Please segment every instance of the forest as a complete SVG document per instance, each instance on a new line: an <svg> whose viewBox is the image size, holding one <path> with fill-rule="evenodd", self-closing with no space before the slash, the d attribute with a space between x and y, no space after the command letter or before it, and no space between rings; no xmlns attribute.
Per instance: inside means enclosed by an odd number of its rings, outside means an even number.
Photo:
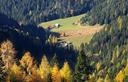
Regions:
<svg viewBox="0 0 128 82"><path fill-rule="evenodd" d="M11 1L7 0L3 0L5 1L0 0L0 20L0 36L0 82L128 82L128 11L128 7L127 0L61 0L39 0L35 1L31 0L13 0ZM80 47L76 48L72 45L65 47L61 47L57 45L59 33L50 31L48 31L44 28L38 26L38 23L45 21L53 20L58 18L62 18L70 16L74 16L83 13L87 13L80 19L80 23L82 26L99 24L105 26L101 31L96 33L92 38L90 42L86 43L82 43Z"/></svg>
<svg viewBox="0 0 128 82"><path fill-rule="evenodd" d="M98 23L99 24L108 24L112 22L114 20L115 20L120 16L127 16L128 14L128 3L127 5L128 1L126 0L106 0L108 1L103 1L101 4L97 5L94 7L88 12L87 11L87 15L86 15L81 19L81 23L84 25L88 24L93 25Z"/></svg>
<svg viewBox="0 0 128 82"><path fill-rule="evenodd" d="M86 12L92 8L94 4L95 5L99 3L94 3L95 0L35 0L37 1L29 0L0 0L0 12L18 21L19 24L39 24L41 22L52 20L54 19L67 17L81 14Z"/></svg>

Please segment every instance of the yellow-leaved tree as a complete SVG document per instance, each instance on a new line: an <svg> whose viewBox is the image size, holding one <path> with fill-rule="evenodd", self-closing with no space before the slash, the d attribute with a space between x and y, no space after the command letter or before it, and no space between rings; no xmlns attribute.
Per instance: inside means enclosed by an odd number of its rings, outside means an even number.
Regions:
<svg viewBox="0 0 128 82"><path fill-rule="evenodd" d="M10 72L12 74L9 74L10 77L15 76L13 78L9 78L12 79L15 77L15 81L24 81L24 78L23 71L22 71L20 66L18 66L15 62L12 67L9 69L11 69Z"/></svg>
<svg viewBox="0 0 128 82"><path fill-rule="evenodd" d="M118 44L112 54L111 64L112 62L114 64L116 60L119 56L119 47Z"/></svg>
<svg viewBox="0 0 128 82"><path fill-rule="evenodd" d="M47 56L43 56L41 63L39 67L39 71L38 69L39 74L44 81L47 82L48 76L50 73L50 66L48 61L46 57Z"/></svg>
<svg viewBox="0 0 128 82"><path fill-rule="evenodd" d="M57 65L55 64L52 69L51 72L51 74L52 82L61 82L61 77L59 69Z"/></svg>
<svg viewBox="0 0 128 82"><path fill-rule="evenodd" d="M115 80L118 82L123 82L123 81L125 77L125 75L124 70L120 70L118 74L116 75Z"/></svg>
<svg viewBox="0 0 128 82"><path fill-rule="evenodd" d="M1 45L0 49L1 57L5 65L6 69L10 69L13 64L15 61L15 54L16 52L14 48L13 47L12 41L11 43L8 39L7 41L3 42Z"/></svg>
<svg viewBox="0 0 128 82"><path fill-rule="evenodd" d="M98 71L101 67L101 63L99 61L96 65L96 70Z"/></svg>
<svg viewBox="0 0 128 82"><path fill-rule="evenodd" d="M107 74L104 80L104 82L111 82L111 80L108 74Z"/></svg>
<svg viewBox="0 0 128 82"><path fill-rule="evenodd" d="M28 82L42 82L39 74L38 75L37 66L35 63L33 58L30 53L31 52L26 52L20 61L20 66L21 64L22 69L24 72L23 73L25 76L25 81Z"/></svg>
<svg viewBox="0 0 128 82"><path fill-rule="evenodd" d="M34 63L33 56L32 58L30 52L26 52L20 61L20 63L23 68L27 73L28 74L30 74L32 69L34 65Z"/></svg>
<svg viewBox="0 0 128 82"><path fill-rule="evenodd" d="M69 66L68 62L65 62L61 70L60 71L62 79L63 77L64 82L71 82L72 74L71 75L71 70Z"/></svg>
<svg viewBox="0 0 128 82"><path fill-rule="evenodd" d="M123 25L123 20L121 16L119 16L117 20L118 26L120 30L121 30L121 29Z"/></svg>
<svg viewBox="0 0 128 82"><path fill-rule="evenodd" d="M100 76L96 82L103 82L103 80Z"/></svg>

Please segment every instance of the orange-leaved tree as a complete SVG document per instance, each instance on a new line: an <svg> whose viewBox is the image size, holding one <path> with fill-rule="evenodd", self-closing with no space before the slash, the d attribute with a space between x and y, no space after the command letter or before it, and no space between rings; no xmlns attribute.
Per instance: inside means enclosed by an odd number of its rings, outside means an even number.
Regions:
<svg viewBox="0 0 128 82"><path fill-rule="evenodd" d="M20 59L20 63L22 67L26 73L31 74L31 71L34 65L34 63L33 56L32 58L30 52L26 52L23 56L21 60Z"/></svg>
<svg viewBox="0 0 128 82"><path fill-rule="evenodd" d="M6 69L12 68L11 67L15 61L15 54L16 52L14 48L13 49L13 44L8 40L6 41L1 44L0 51L1 54L0 54L3 61L5 65Z"/></svg>

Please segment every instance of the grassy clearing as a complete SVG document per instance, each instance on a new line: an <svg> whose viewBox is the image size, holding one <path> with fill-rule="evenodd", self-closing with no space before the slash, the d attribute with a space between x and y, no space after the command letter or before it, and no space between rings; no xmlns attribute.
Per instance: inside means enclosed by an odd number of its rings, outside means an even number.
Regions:
<svg viewBox="0 0 128 82"><path fill-rule="evenodd" d="M74 25L72 24L80 20L81 17L85 15L84 14L82 15L77 16L61 19L59 19L47 22L41 23L39 26L46 28L49 26L53 25L57 23L61 25L61 27L59 28L55 28L50 31L61 33L64 33L68 35L67 37L61 37L58 39L62 39L60 40L70 42L76 47L79 48L80 44L83 43L88 43L92 38L95 33L100 31L103 26L98 25L92 26L86 26Z"/></svg>
<svg viewBox="0 0 128 82"><path fill-rule="evenodd" d="M85 36L86 35L82 35L80 36L74 36L62 38L59 39L62 39L64 41L68 41L72 42L73 45L78 48L80 47L80 44L85 43L87 43L92 39L93 35L89 35Z"/></svg>
<svg viewBox="0 0 128 82"><path fill-rule="evenodd" d="M84 16L84 14L82 15L76 16L67 18L54 20L53 21L45 22L38 25L45 28L46 28L51 25L53 25L57 23L61 25L61 27L57 29L56 28L51 31L58 32L63 32L71 30L76 30L80 29L80 26L78 25L73 25L74 22L79 21L82 16Z"/></svg>

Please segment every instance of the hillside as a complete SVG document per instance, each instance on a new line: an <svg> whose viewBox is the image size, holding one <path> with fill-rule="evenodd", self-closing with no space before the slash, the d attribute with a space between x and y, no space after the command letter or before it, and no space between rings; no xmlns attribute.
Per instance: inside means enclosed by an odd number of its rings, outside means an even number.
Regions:
<svg viewBox="0 0 128 82"><path fill-rule="evenodd" d="M40 22L52 20L60 18L64 18L66 17L78 15L86 12L91 9L94 5L96 5L93 0L39 0L35 1L31 0L1 0L0 3L0 12L7 15L8 16L16 20L21 24L31 24L29 23L34 24L32 23L37 24L41 23Z"/></svg>
<svg viewBox="0 0 128 82"><path fill-rule="evenodd" d="M81 19L81 23L84 25L88 24L92 25L97 24L108 24L115 20L117 20L119 16L127 16L128 14L128 3L127 5L128 1L126 0L110 0L108 1L106 0L104 1L100 4L97 5L90 10L92 11L90 11Z"/></svg>
<svg viewBox="0 0 128 82"><path fill-rule="evenodd" d="M82 77L88 78L87 82L93 81L92 82L100 81L117 82L115 81L123 82L127 82L128 80L128 75L127 77L128 71L127 72L128 66L128 26L128 17L122 17L121 20L123 21L120 27L120 23L118 20L114 21L105 28L100 32L94 35L94 36L90 42L91 43L82 45L81 50L81 52L77 60L76 69L75 67L76 73L75 71L74 81L80 82L86 79L79 79ZM92 70L90 74L89 71L90 73L90 68L89 66L93 67L93 72ZM89 75L88 77L85 75ZM88 73L87 71L88 69ZM82 65L84 66L81 66Z"/></svg>
<svg viewBox="0 0 128 82"><path fill-rule="evenodd" d="M128 4L128 0L0 0L0 61L0 82L128 82Z"/></svg>

